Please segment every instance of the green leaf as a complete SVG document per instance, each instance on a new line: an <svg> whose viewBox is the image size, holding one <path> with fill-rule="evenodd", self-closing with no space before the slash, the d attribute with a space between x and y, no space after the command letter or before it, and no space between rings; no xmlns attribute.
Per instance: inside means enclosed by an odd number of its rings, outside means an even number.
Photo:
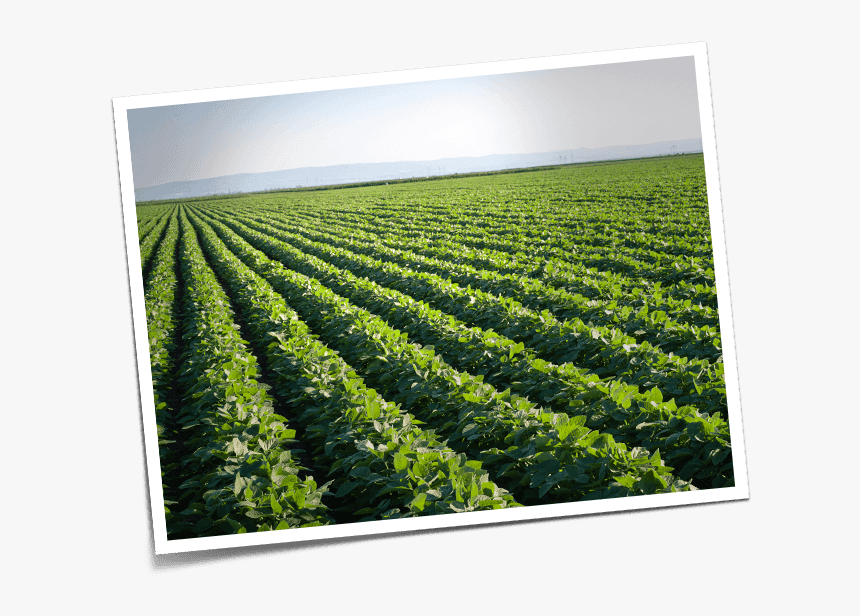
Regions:
<svg viewBox="0 0 860 616"><path fill-rule="evenodd" d="M270 497L270 505L274 513L277 514L282 512L283 508L273 494Z"/></svg>
<svg viewBox="0 0 860 616"><path fill-rule="evenodd" d="M642 488L646 494L653 494L667 487L667 482L657 475L653 469L649 469L643 476L640 482Z"/></svg>
<svg viewBox="0 0 860 616"><path fill-rule="evenodd" d="M417 509L419 511L423 511L427 495L427 494L423 492L419 494L410 502L409 507L413 509Z"/></svg>
<svg viewBox="0 0 860 616"><path fill-rule="evenodd" d="M239 530L244 528L240 523L236 521L231 518L227 518L227 521L229 525L233 528L233 530L238 532Z"/></svg>
<svg viewBox="0 0 860 616"><path fill-rule="evenodd" d="M543 484L542 484L539 490L539 498L543 498L546 494L555 484L554 482L547 482Z"/></svg>
<svg viewBox="0 0 860 616"><path fill-rule="evenodd" d="M353 482L347 481L339 487L338 491L335 495L336 498L341 498L345 496L351 492L353 488L360 484Z"/></svg>
<svg viewBox="0 0 860 616"><path fill-rule="evenodd" d="M214 522L209 518L203 518L197 522L194 529L198 532L204 532L213 526Z"/></svg>
<svg viewBox="0 0 860 616"><path fill-rule="evenodd" d="M408 458L399 452L394 455L394 463L395 471L400 472L404 471L408 466Z"/></svg>
<svg viewBox="0 0 860 616"><path fill-rule="evenodd" d="M726 448L714 454L712 459L714 464L718 465L722 463L726 459L730 452L730 449Z"/></svg>

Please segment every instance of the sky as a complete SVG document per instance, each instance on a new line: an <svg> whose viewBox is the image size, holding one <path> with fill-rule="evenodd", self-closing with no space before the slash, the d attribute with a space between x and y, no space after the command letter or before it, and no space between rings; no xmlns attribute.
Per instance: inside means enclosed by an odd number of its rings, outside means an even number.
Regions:
<svg viewBox="0 0 860 616"><path fill-rule="evenodd" d="M694 59L686 57L347 89L128 110L128 122L135 189L172 182L297 168L357 163L436 160L451 157L531 153L622 145L636 145L701 137Z"/></svg>

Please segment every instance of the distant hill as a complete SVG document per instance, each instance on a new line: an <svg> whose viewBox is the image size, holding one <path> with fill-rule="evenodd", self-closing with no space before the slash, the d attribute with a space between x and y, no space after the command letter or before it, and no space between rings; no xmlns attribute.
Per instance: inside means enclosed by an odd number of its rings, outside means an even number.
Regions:
<svg viewBox="0 0 860 616"><path fill-rule="evenodd" d="M172 182L145 188L135 189L135 202L207 196L221 194L256 192L304 186L316 186L465 173L616 159L652 157L674 153L686 153L703 151L701 138L630 146L612 146L596 149L582 148L552 152L521 154L500 154L477 157L446 158L432 161L408 161L381 163L362 163L317 167L309 167L269 172L237 174L206 179Z"/></svg>

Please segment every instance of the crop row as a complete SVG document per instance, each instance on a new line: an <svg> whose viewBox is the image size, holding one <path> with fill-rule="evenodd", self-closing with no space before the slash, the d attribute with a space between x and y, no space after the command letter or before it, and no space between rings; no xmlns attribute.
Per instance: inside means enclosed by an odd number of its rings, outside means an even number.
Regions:
<svg viewBox="0 0 860 616"><path fill-rule="evenodd" d="M175 210L175 206L172 205L168 206L163 206L156 208L147 208L148 211L138 213L138 242L142 242L157 225L161 221L166 217L170 217Z"/></svg>
<svg viewBox="0 0 860 616"><path fill-rule="evenodd" d="M671 238L671 242L708 233L707 200L704 171L701 160L673 161L671 168L659 169L660 163L646 162L628 167L637 167L636 173L624 173L623 165L573 169L544 172L538 175L518 174L483 180L479 178L434 183L422 191L418 200L414 191L402 190L353 193L348 198L314 199L313 207L339 214L360 213L370 219L404 215L411 220L414 215L435 214L464 223L467 216L482 220L497 218L504 221L514 221L526 229L537 222L556 229L567 223L584 224L586 229L616 232L623 237L631 231L631 223L650 236L663 235ZM301 206L295 200L290 207Z"/></svg>
<svg viewBox="0 0 860 616"><path fill-rule="evenodd" d="M449 231L442 233L432 231L446 225L429 226L412 222L409 226L392 228L371 219L364 219L359 223L350 223L350 215L340 214L335 218L307 214L292 210L287 214L292 225L303 219L305 226L314 229L337 227L341 236L361 238L371 241L380 241L390 248L414 252L425 256L459 264L467 264L486 270L496 270L499 274L536 279L549 286L581 294L591 300L602 298L617 300L624 297L633 302L640 302L639 308L649 301L658 303L659 309L675 315L675 310L687 300L692 302L685 309L681 307L677 317L684 318L684 312L690 312L694 324L716 325L716 297L712 283L697 276L693 281L675 279L667 290L662 289L664 281L631 277L628 272L596 269L592 264L583 263L576 248L563 251L528 249L529 243L492 238L495 247L479 247L463 245L459 240L464 228L449 225ZM703 262L685 265L677 258L671 262L671 277L678 278L677 273L693 268L700 274ZM275 215L284 214L283 210L255 207L254 212L259 216L269 212ZM694 304L703 303L703 307Z"/></svg>
<svg viewBox="0 0 860 616"><path fill-rule="evenodd" d="M274 413L272 399L264 385L256 380L259 370L257 361L240 336L229 301L203 256L194 230L182 212L181 219L180 265L184 287L183 353L178 381L184 390L183 405L175 417L186 454L180 462L184 482L178 487L177 508L168 511L168 534L176 538L324 524L332 521L321 501L327 486L318 486L309 475L300 479L301 468L295 462L290 448L295 442L295 431L288 426L285 418Z"/></svg>
<svg viewBox="0 0 860 616"><path fill-rule="evenodd" d="M384 318L387 324L403 329L416 341L431 346L456 368L479 375L502 390L510 389L514 394L533 399L557 413L571 412L586 417L591 429L602 425L612 434L633 446L643 446L652 452L659 448L669 463L683 463L681 479L724 483L731 466L723 462L730 452L727 424L717 415L710 416L689 406L678 408L673 400L664 402L658 389L639 394L638 388L614 379L603 380L570 363L559 366L539 359L525 346L495 332L467 327L453 316L433 309L427 303L330 264L229 219L221 219L233 230L259 249L294 270L317 280L361 307ZM359 352L348 345L344 353Z"/></svg>
<svg viewBox="0 0 860 616"><path fill-rule="evenodd" d="M639 300L640 294L634 294L632 301L620 298L607 301L594 300L580 294L548 285L538 279L478 269L461 256L456 263L427 257L410 251L393 248L376 240L315 231L294 222L288 225L262 217L250 215L253 220L267 223L278 229L292 231L312 240L327 243L417 270L433 273L459 284L473 287L498 296L515 298L528 308L538 311L549 310L558 319L578 318L594 325L619 328L629 336L650 342L665 351L688 357L698 357L716 361L721 355L717 315L710 314L702 319L707 321L693 325L673 320L666 311L649 305L647 300ZM688 318L700 316L704 311L694 312L690 300L678 301L669 300L670 306L660 305L670 310L672 315L684 315Z"/></svg>
<svg viewBox="0 0 860 616"><path fill-rule="evenodd" d="M140 244L141 267L145 277L148 273L148 266L153 253L157 247L161 238L171 219L171 214L164 214L156 223L149 233Z"/></svg>
<svg viewBox="0 0 860 616"><path fill-rule="evenodd" d="M312 325L316 325L330 343L382 391L387 399L409 406L422 421L427 421L457 449L466 451L493 470L493 476L510 481L509 487L519 499L577 500L586 496L597 497L622 490L625 495L632 492L672 490L685 487L685 482L673 481L659 462L659 455L648 457L643 450L630 452L610 436L584 428L584 417L572 419L564 414L547 413L524 398L497 390L468 373L455 370L431 349L421 348L377 316L353 305L317 280L287 268L251 247L246 241L219 223L213 222L215 230L236 254L272 282ZM255 241L265 243L267 238L258 235Z"/></svg>
<svg viewBox="0 0 860 616"><path fill-rule="evenodd" d="M563 246L564 238L575 235L577 249L581 252L598 255L608 250L621 251L630 256L654 264L667 260L673 261L677 256L707 258L711 256L710 235L707 231L707 209L703 215L695 211L696 218L703 218L702 231L694 235L689 234L684 237L673 237L671 242L658 240L659 234L654 235L653 230L631 233L630 228L621 230L579 219L570 219L570 212L563 219L543 210L531 217L523 214L494 217L486 210L469 214L449 208L432 214L408 209L401 212L389 210L374 214L372 218L379 227L412 229L416 232L441 229L431 234L432 239L444 239L453 228L461 229L465 235L477 238L488 236L509 237L513 235L527 238L529 242ZM351 216L343 212L337 212L337 218ZM628 217L629 224L639 222ZM359 214L365 221L368 216Z"/></svg>
<svg viewBox="0 0 860 616"><path fill-rule="evenodd" d="M713 284L714 277L710 261L711 251L707 249L698 250L692 255L677 256L650 250L620 250L616 247L604 248L590 248L583 240L588 234L575 236L555 230L549 231L529 231L515 224L509 224L497 229L481 229L482 224L472 222L460 224L447 218L423 219L414 215L411 220L416 227L400 232L405 237L423 237L433 242L447 238L469 248L501 250L510 253L523 252L533 258L565 258L587 267L610 271L627 276L668 284L684 281L694 284ZM376 220L375 226L397 228L396 224Z"/></svg>
<svg viewBox="0 0 860 616"><path fill-rule="evenodd" d="M145 288L145 302L152 383L161 466L162 486L166 493L165 500L172 504L169 500L173 495L165 481L165 476L170 474L179 466L175 453L175 444L178 438L177 429L169 403L176 356L174 343L177 327L177 317L175 307L175 296L178 284L175 271L175 256L179 233L178 209L171 213L167 230L153 258L152 270Z"/></svg>
<svg viewBox="0 0 860 616"><path fill-rule="evenodd" d="M419 183L142 205L137 212L168 538L173 539L699 489L733 486L733 467L702 161L689 159L581 166L490 177L452 178Z"/></svg>
<svg viewBox="0 0 860 616"><path fill-rule="evenodd" d="M256 344L266 349L270 371L280 394L299 410L298 420L304 427L306 438L313 443L315 466L327 467L336 499L348 502L351 514L377 519L510 507L519 505L512 496L492 482L479 463L448 447L410 415L365 386L361 378L335 353L319 342L308 327L266 280L256 274L231 253L204 222L195 220L209 256L243 311Z"/></svg>
<svg viewBox="0 0 860 616"><path fill-rule="evenodd" d="M258 231L287 242L296 248L361 276L365 276L383 285L426 300L429 304L474 326L497 331L533 349L539 357L557 364L588 361L596 374L616 376L630 383L649 388L656 386L667 393L680 396L679 403L694 406L707 413L725 411L725 395L722 364L665 354L647 342L636 344L636 340L613 328L591 326L576 317L560 322L546 310L539 312L528 309L513 298L498 297L471 287L462 287L437 275L413 270L367 256L306 239L259 223L244 221Z"/></svg>
<svg viewBox="0 0 860 616"><path fill-rule="evenodd" d="M488 227L481 217L458 217L455 212L449 211L444 215L429 219L413 212L406 212L396 218L368 215L360 211L331 213L319 209L293 208L290 215L300 213L308 217L325 218L335 217L349 227L365 231L382 229L396 232L397 236L405 239L423 237L435 243L448 241L453 231L477 238L489 236L505 238L515 234L524 234L530 239L528 244L561 241L568 237L575 237L575 250L577 254L601 256L608 251L620 251L653 264L663 261L673 262L680 256L709 259L711 255L709 235L694 242L689 238L666 238L658 232L639 230L634 226L622 232L602 232L593 225L584 221L556 224L548 220L547 212L541 211L541 222L530 229L526 222L515 216L509 217L504 224ZM629 223L633 225L638 221L633 220Z"/></svg>

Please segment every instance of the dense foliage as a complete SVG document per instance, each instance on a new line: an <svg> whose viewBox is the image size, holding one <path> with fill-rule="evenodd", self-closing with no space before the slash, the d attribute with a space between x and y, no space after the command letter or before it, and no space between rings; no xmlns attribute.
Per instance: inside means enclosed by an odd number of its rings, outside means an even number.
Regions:
<svg viewBox="0 0 860 616"><path fill-rule="evenodd" d="M392 185L198 199L137 208L163 485L169 539L733 486L733 471L704 170L701 156L684 156Z"/></svg>

